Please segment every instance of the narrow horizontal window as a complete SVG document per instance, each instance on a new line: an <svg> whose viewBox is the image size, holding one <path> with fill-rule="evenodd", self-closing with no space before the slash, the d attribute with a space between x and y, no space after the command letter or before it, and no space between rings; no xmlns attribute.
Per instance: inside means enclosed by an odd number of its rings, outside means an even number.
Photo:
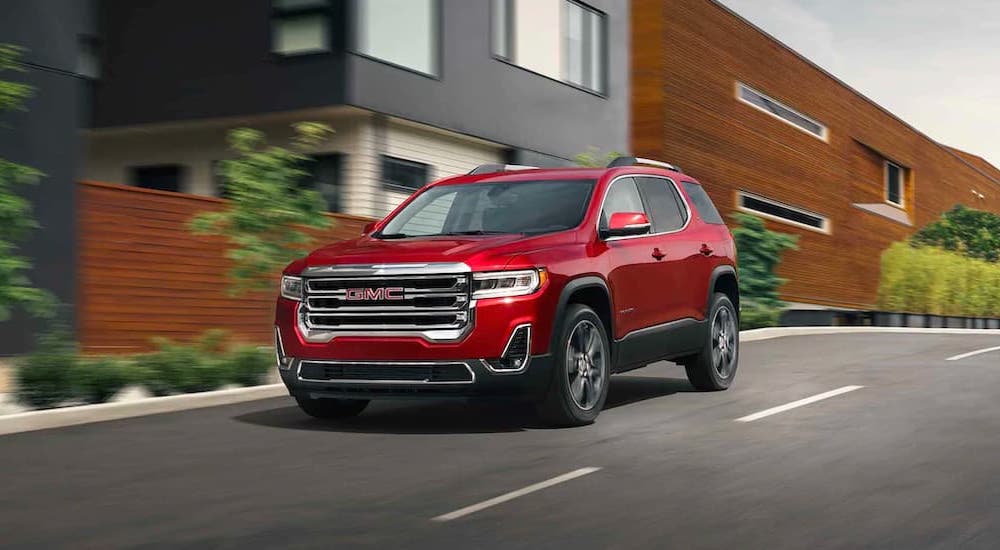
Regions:
<svg viewBox="0 0 1000 550"><path fill-rule="evenodd" d="M756 108L821 139L826 140L828 131L824 125L776 100L742 83L738 83L737 90L738 99Z"/></svg>
<svg viewBox="0 0 1000 550"><path fill-rule="evenodd" d="M415 191L424 186L430 180L430 166L423 163L387 156L382 156L381 163L382 182L385 186L405 191Z"/></svg>
<svg viewBox="0 0 1000 550"><path fill-rule="evenodd" d="M754 213L773 220L823 232L829 234L829 220L824 216L794 207L780 202L744 192L738 192L738 206L740 210Z"/></svg>

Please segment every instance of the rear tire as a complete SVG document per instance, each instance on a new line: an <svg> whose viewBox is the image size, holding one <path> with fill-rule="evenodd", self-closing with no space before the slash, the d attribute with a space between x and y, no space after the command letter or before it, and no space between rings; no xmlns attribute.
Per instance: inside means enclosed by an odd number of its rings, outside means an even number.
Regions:
<svg viewBox="0 0 1000 550"><path fill-rule="evenodd" d="M735 378L739 357L739 338L738 317L735 307L724 293L716 293L713 297L708 317L709 324L703 348L698 354L688 358L683 362L689 382L699 391L718 391L727 389Z"/></svg>
<svg viewBox="0 0 1000 550"><path fill-rule="evenodd" d="M359 415L369 404L369 400L337 399L314 399L306 397L296 397L296 400L301 410L312 417L320 419L332 419L353 417Z"/></svg>
<svg viewBox="0 0 1000 550"><path fill-rule="evenodd" d="M600 318L591 308L578 304L573 304L568 307L557 342L557 348L553 350L554 359L553 376L547 392L539 406L539 415L545 423L557 427L581 426L592 423L599 414L606 400L610 378L611 358L608 336Z"/></svg>

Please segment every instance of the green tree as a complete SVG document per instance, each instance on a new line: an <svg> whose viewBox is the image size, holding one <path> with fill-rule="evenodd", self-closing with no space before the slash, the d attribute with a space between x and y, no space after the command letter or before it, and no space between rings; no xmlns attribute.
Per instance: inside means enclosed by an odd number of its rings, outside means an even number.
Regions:
<svg viewBox="0 0 1000 550"><path fill-rule="evenodd" d="M603 154L601 150L595 147L590 147L586 152L580 153L575 156L574 160L576 164L582 167L597 168L605 168L612 160L625 155L617 151L611 151Z"/></svg>
<svg viewBox="0 0 1000 550"><path fill-rule="evenodd" d="M941 218L924 227L912 237L911 242L919 246L933 246L960 253L968 257L994 262L1000 261L1000 216L993 213L969 208L962 205L957 205L950 210L944 213Z"/></svg>
<svg viewBox="0 0 1000 550"><path fill-rule="evenodd" d="M230 131L228 140L237 158L221 162L221 171L230 199L222 211L197 214L189 225L195 234L223 236L228 242L227 256L233 263L230 292L235 295L256 290L270 290L274 288L276 276L285 265L308 252L308 245L312 239L306 228L325 229L331 222L325 215L325 204L317 191L300 188L299 184L308 174L304 167L309 158L306 154L329 136L333 131L323 124L304 122L293 125L295 132L290 148L269 145L261 132L246 127Z"/></svg>
<svg viewBox="0 0 1000 550"><path fill-rule="evenodd" d="M18 244L24 240L30 231L39 227L33 216L31 203L18 193L20 187L37 184L43 175L39 170L0 158L0 321L8 320L15 307L19 307L37 316L47 316L53 311L51 295L31 284L28 274L32 266L30 260L18 253ZM0 79L0 114L15 111L24 111L24 102L33 96L35 90L27 84ZM0 73L24 71L20 61L23 50L16 46L0 44Z"/></svg>
<svg viewBox="0 0 1000 550"><path fill-rule="evenodd" d="M785 250L797 249L797 236L768 230L760 217L744 213L737 213L732 216L740 225L732 230L737 249L741 304L741 327L745 329L776 325L784 304L779 298L778 290L785 280L777 276L775 272Z"/></svg>

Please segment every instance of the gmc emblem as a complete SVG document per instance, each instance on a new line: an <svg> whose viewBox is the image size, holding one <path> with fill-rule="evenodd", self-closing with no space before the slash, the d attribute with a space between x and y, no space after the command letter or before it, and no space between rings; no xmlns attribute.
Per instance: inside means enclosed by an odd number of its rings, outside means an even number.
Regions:
<svg viewBox="0 0 1000 550"><path fill-rule="evenodd" d="M345 301L395 301L404 300L404 288L398 287L383 287L379 288L350 288L346 289Z"/></svg>

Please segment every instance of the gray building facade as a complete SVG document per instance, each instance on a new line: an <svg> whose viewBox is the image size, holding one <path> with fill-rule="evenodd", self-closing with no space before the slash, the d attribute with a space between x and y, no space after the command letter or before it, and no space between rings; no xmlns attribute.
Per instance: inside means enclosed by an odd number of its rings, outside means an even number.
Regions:
<svg viewBox="0 0 1000 550"><path fill-rule="evenodd" d="M31 192L42 227L27 248L35 259L38 285L56 292L72 314L76 281L75 182L85 179L205 195L222 196L216 165L229 155L224 133L237 125L260 128L276 143L289 138L289 124L306 120L327 123L337 131L330 143L316 153L316 181L332 210L378 218L426 181L464 172L484 161L559 166L586 150L627 151L629 130L629 21L627 0L90 0L10 0L0 7L0 43L18 43L30 49L28 72L16 77L36 85L40 93L0 136L0 154L46 171L46 183ZM21 353L29 347L34 329L18 321L0 324L0 355Z"/></svg>

